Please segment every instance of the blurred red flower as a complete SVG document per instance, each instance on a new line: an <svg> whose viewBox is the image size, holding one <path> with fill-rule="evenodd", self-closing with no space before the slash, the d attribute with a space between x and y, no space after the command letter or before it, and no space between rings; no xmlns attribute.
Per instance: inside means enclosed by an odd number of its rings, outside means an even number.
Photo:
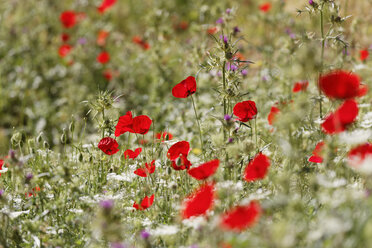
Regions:
<svg viewBox="0 0 372 248"><path fill-rule="evenodd" d="M323 131L324 132L328 134L334 134L342 132L346 129L348 125L354 122L358 114L358 107L356 101L352 99L345 101L334 113L330 113L325 119L325 121L321 124Z"/></svg>
<svg viewBox="0 0 372 248"><path fill-rule="evenodd" d="M365 50L361 50L360 53L360 60L363 61L367 60L369 56L369 52L366 48Z"/></svg>
<svg viewBox="0 0 372 248"><path fill-rule="evenodd" d="M61 45L58 52L60 57L62 57L62 58L66 56L71 52L72 48L71 46L67 44L62 44L64 45Z"/></svg>
<svg viewBox="0 0 372 248"><path fill-rule="evenodd" d="M135 174L141 177L146 177L151 174L154 173L156 167L155 164L155 160L153 160L150 164L150 165L147 163L145 163L145 168L140 168L134 171L134 175Z"/></svg>
<svg viewBox="0 0 372 248"><path fill-rule="evenodd" d="M116 0L103 0L103 1L99 7L97 8L100 13L104 13L107 9L113 6L116 2Z"/></svg>
<svg viewBox="0 0 372 248"><path fill-rule="evenodd" d="M77 20L76 19L76 13L73 11L63 11L60 16L60 20L64 27L67 28L71 28L75 25Z"/></svg>
<svg viewBox="0 0 372 248"><path fill-rule="evenodd" d="M39 186L34 187L36 188L32 188L32 191L25 193L26 198L27 197L36 196L36 192L42 191L41 190Z"/></svg>
<svg viewBox="0 0 372 248"><path fill-rule="evenodd" d="M308 87L309 83L308 81L299 81L301 82L296 82L293 87L292 92L296 93L302 91L306 91L307 87Z"/></svg>
<svg viewBox="0 0 372 248"><path fill-rule="evenodd" d="M154 201L154 195L154 194L150 196L152 197L145 196L143 200L142 200L140 205L139 205L135 202L134 201L133 207L138 210L144 210L152 206L152 205Z"/></svg>
<svg viewBox="0 0 372 248"><path fill-rule="evenodd" d="M268 121L269 125L273 125L274 121L275 121L276 117L280 112L279 108L275 107L277 106L272 106L270 112L268 116Z"/></svg>
<svg viewBox="0 0 372 248"><path fill-rule="evenodd" d="M108 52L101 52L97 57L97 61L102 64L104 64L108 62L109 62L110 58L110 56Z"/></svg>
<svg viewBox="0 0 372 248"><path fill-rule="evenodd" d="M322 142L318 142L315 148L312 153L312 155L308 160L309 162L318 163L322 163L323 161L322 152L325 144L324 141L320 141Z"/></svg>
<svg viewBox="0 0 372 248"><path fill-rule="evenodd" d="M261 153L260 153L254 157L249 163L245 169L244 176L244 180L248 182L257 181L255 180L263 179L266 175L268 171L269 165L270 167L270 162L269 158L265 155Z"/></svg>
<svg viewBox="0 0 372 248"><path fill-rule="evenodd" d="M193 76L189 76L173 87L172 91L172 95L177 98L186 98L196 92L196 81L194 77Z"/></svg>
<svg viewBox="0 0 372 248"><path fill-rule="evenodd" d="M174 25L174 29L179 30L185 30L189 27L189 23L186 21L180 21L180 22Z"/></svg>
<svg viewBox="0 0 372 248"><path fill-rule="evenodd" d="M62 34L61 35L61 39L63 42L67 42L70 38L70 36L68 34L64 33Z"/></svg>
<svg viewBox="0 0 372 248"><path fill-rule="evenodd" d="M326 96L330 98L341 99L348 99L362 96L366 94L368 90L367 86L360 84L360 80L358 75L348 72L338 70L329 73L325 75L320 76L319 81L319 86L321 90Z"/></svg>
<svg viewBox="0 0 372 248"><path fill-rule="evenodd" d="M188 196L187 197L184 201L182 205L183 205L182 214L182 218L185 219L195 216L205 215L208 210L211 209L214 203L215 194L214 191L214 183L208 183L210 184L205 184L201 185L198 189Z"/></svg>
<svg viewBox="0 0 372 248"><path fill-rule="evenodd" d="M198 180L203 180L209 177L214 174L217 170L219 166L220 162L218 159L217 159L210 161L203 164L197 167L192 168L187 171L188 174L194 178Z"/></svg>
<svg viewBox="0 0 372 248"><path fill-rule="evenodd" d="M366 143L361 145L360 145L350 150L350 151L348 154L348 163L353 166L357 168L360 166L361 166L365 159L370 159L372 162L372 144L368 143Z"/></svg>
<svg viewBox="0 0 372 248"><path fill-rule="evenodd" d="M124 158L127 159L127 158L135 160L133 159L137 158L142 151L142 148L138 148L136 149L134 150L136 151L131 151L133 150L127 149L124 153Z"/></svg>
<svg viewBox="0 0 372 248"><path fill-rule="evenodd" d="M106 42L106 40L109 34L110 33L104 30L100 30L98 34L97 39L96 41L97 45L102 46L104 46Z"/></svg>
<svg viewBox="0 0 372 248"><path fill-rule="evenodd" d="M112 71L110 69L106 69L103 73L104 78L108 81L111 81L113 77Z"/></svg>
<svg viewBox="0 0 372 248"><path fill-rule="evenodd" d="M119 150L118 148L119 146L116 140L110 137L106 137L102 139L101 139L98 145L98 148L102 150L105 154L110 155L112 155L118 152Z"/></svg>
<svg viewBox="0 0 372 248"><path fill-rule="evenodd" d="M245 101L237 103L234 107L233 110L234 115L238 117L237 121L238 120L242 122L246 122L255 118L257 114L257 110L255 102L248 100L250 101Z"/></svg>
<svg viewBox="0 0 372 248"><path fill-rule="evenodd" d="M158 133L156 134L156 138L160 140L162 141L160 142L168 141L166 140L170 140L174 137L173 136L171 133L167 132L163 131L165 132Z"/></svg>
<svg viewBox="0 0 372 248"><path fill-rule="evenodd" d="M220 29L216 26L212 27L210 27L207 29L207 33L211 35L212 35L218 32L219 30Z"/></svg>
<svg viewBox="0 0 372 248"><path fill-rule="evenodd" d="M237 232L242 231L254 225L258 219L260 215L261 211L261 208L258 202L252 201L249 205L243 206L237 206L228 211L222 215L221 226L222 228L226 230L237 231Z"/></svg>
<svg viewBox="0 0 372 248"><path fill-rule="evenodd" d="M272 3L266 2L268 3L264 3L259 6L260 11L264 12L265 13L269 11L270 11L271 7L272 7L271 4Z"/></svg>
<svg viewBox="0 0 372 248"><path fill-rule="evenodd" d="M0 158L0 169L1 171L4 164L4 160L1 160ZM1 172L0 175L1 177Z"/></svg>
<svg viewBox="0 0 372 248"><path fill-rule="evenodd" d="M132 42L139 45L145 50L151 49L150 48L150 46L148 42L144 41L141 37L137 36L134 36L132 40Z"/></svg>

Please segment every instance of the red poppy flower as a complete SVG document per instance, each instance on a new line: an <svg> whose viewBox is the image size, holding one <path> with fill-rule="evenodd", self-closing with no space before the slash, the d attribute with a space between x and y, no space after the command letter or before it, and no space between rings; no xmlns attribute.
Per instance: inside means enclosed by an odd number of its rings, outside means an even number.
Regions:
<svg viewBox="0 0 372 248"><path fill-rule="evenodd" d="M296 82L293 87L292 92L296 93L302 91L306 91L307 87L308 87L309 83L308 81L302 81L300 82Z"/></svg>
<svg viewBox="0 0 372 248"><path fill-rule="evenodd" d="M350 100L346 100L335 112L330 114L326 117L324 122L321 125L324 132L328 134L334 134L342 132L346 129L348 125L354 122L358 114L358 107L356 101L352 99Z"/></svg>
<svg viewBox="0 0 372 248"><path fill-rule="evenodd" d="M1 171L4 164L4 160L1 160L0 158L0 169ZM1 172L0 175L1 177Z"/></svg>
<svg viewBox="0 0 372 248"><path fill-rule="evenodd" d="M171 164L172 168L178 171L179 170L183 170L187 169L188 170L192 164L191 163L187 158L187 155L182 154L176 159L171 161Z"/></svg>
<svg viewBox="0 0 372 248"><path fill-rule="evenodd" d="M100 30L97 37L96 43L100 46L104 46L106 42L106 40L109 34L110 33L104 30Z"/></svg>
<svg viewBox="0 0 372 248"><path fill-rule="evenodd" d="M259 7L260 11L264 12L264 13L268 12L271 8L271 3L263 3L265 4L261 4Z"/></svg>
<svg viewBox="0 0 372 248"><path fill-rule="evenodd" d="M172 95L177 98L186 98L196 92L196 81L194 77L193 76L189 76L173 87L172 91Z"/></svg>
<svg viewBox="0 0 372 248"><path fill-rule="evenodd" d="M111 81L113 77L112 73L110 69L108 69L104 71L103 74L104 77L107 81Z"/></svg>
<svg viewBox="0 0 372 248"><path fill-rule="evenodd" d="M76 23L76 13L73 11L65 11L61 13L60 18L61 23L62 23L65 28L72 28Z"/></svg>
<svg viewBox="0 0 372 248"><path fill-rule="evenodd" d="M221 222L221 227L224 229L234 231L242 231L254 225L258 219L260 215L261 211L261 208L258 202L253 201L249 205L243 206L237 206L230 210L224 214L223 214Z"/></svg>
<svg viewBox="0 0 372 248"><path fill-rule="evenodd" d="M97 61L102 64L106 64L105 63L109 62L110 58L110 57L109 53L105 52L101 52L97 57Z"/></svg>
<svg viewBox="0 0 372 248"><path fill-rule="evenodd" d="M277 106L272 106L270 112L268 116L268 121L269 125L273 125L274 121L275 121L276 117L280 112L279 108L275 107Z"/></svg>
<svg viewBox="0 0 372 248"><path fill-rule="evenodd" d="M137 158L142 151L142 148L138 148L136 149L134 150L136 151L133 151L129 149L127 149L124 153L124 157L125 159L129 158L135 160L133 159Z"/></svg>
<svg viewBox="0 0 372 248"><path fill-rule="evenodd" d="M148 116L144 115L141 115L134 118L133 119L133 129L134 133L142 134L146 134L149 130L152 123L152 121Z"/></svg>
<svg viewBox="0 0 372 248"><path fill-rule="evenodd" d="M117 137L126 132L129 132L134 133L133 129L133 125L132 112L130 111L129 110L126 114L126 115L119 117L118 123L117 124L115 128L115 136Z"/></svg>
<svg viewBox="0 0 372 248"><path fill-rule="evenodd" d="M188 170L187 173L194 178L198 180L203 180L209 177L215 173L219 166L220 161L217 159L210 161L203 164L199 166Z"/></svg>
<svg viewBox="0 0 372 248"><path fill-rule="evenodd" d="M179 30L185 30L187 29L189 25L187 21L183 21L179 22L180 23L174 25L174 29Z"/></svg>
<svg viewBox="0 0 372 248"><path fill-rule="evenodd" d="M341 99L348 99L356 97L365 95L367 91L366 86L360 84L360 80L358 75L348 72L337 70L339 71L334 71L329 73L325 75L320 76L319 81L319 86L322 91L326 96L330 98Z"/></svg>
<svg viewBox="0 0 372 248"><path fill-rule="evenodd" d="M142 39L142 38L138 36L134 36L132 40L132 42L141 46L144 50L148 50L150 47L149 43L148 43Z"/></svg>
<svg viewBox="0 0 372 248"><path fill-rule="evenodd" d="M310 162L317 163L321 163L323 162L322 153L323 149L325 144L324 141L318 142L315 148L312 153L312 156L307 160Z"/></svg>
<svg viewBox="0 0 372 248"><path fill-rule="evenodd" d="M141 177L146 177L151 174L154 173L156 167L155 164L155 160L153 160L150 165L147 163L145 163L145 168L140 168L135 171L134 170L134 175L135 174Z"/></svg>
<svg viewBox="0 0 372 248"><path fill-rule="evenodd" d="M98 11L101 13L103 13L109 8L113 6L116 2L116 0L103 0L103 1L99 7L98 6Z"/></svg>
<svg viewBox="0 0 372 248"><path fill-rule="evenodd" d="M261 153L260 152L257 156L250 161L245 170L244 177L245 181L250 182L262 179L267 175L268 169L270 165L270 161L268 157Z"/></svg>
<svg viewBox="0 0 372 248"><path fill-rule="evenodd" d="M119 146L116 140L110 137L106 137L102 139L101 139L98 145L98 148L102 150L105 154L110 155L112 155L118 152L119 150L118 148Z"/></svg>
<svg viewBox="0 0 372 248"><path fill-rule="evenodd" d="M61 39L63 42L67 42L70 38L70 36L68 34L64 33L61 35Z"/></svg>
<svg viewBox="0 0 372 248"><path fill-rule="evenodd" d="M353 167L360 172L370 175L372 174L372 144L370 143L367 143L360 145L350 150L349 154L348 155L348 164Z"/></svg>
<svg viewBox="0 0 372 248"><path fill-rule="evenodd" d="M218 32L218 27L216 26L212 27L211 27L207 29L207 33L211 35L212 35Z"/></svg>
<svg viewBox="0 0 372 248"><path fill-rule="evenodd" d="M148 132L150 127L152 123L152 121L149 117L145 115L141 115L134 118L132 118L132 114L131 111L127 111L126 115L120 117L116 126L115 132L115 136L117 137L126 132L145 134Z"/></svg>
<svg viewBox="0 0 372 248"><path fill-rule="evenodd" d="M248 100L250 101L245 101L237 103L234 107L233 110L234 115L235 115L238 117L240 118L236 119L242 122L246 122L250 120L255 118L257 114L257 110L255 102Z"/></svg>
<svg viewBox="0 0 372 248"><path fill-rule="evenodd" d="M208 210L213 207L215 195L214 190L214 185L215 184L211 183L209 184L205 184L201 186L194 192L185 199L183 203L182 218L185 219L195 216L205 215Z"/></svg>
<svg viewBox="0 0 372 248"><path fill-rule="evenodd" d="M369 51L367 50L361 50L360 53L360 60L363 61L367 60L369 56Z"/></svg>
<svg viewBox="0 0 372 248"><path fill-rule="evenodd" d="M160 142L163 142L167 140L171 140L173 137L174 136L170 133L163 131L165 132L158 133L156 134L156 138L160 140L162 141Z"/></svg>
<svg viewBox="0 0 372 248"><path fill-rule="evenodd" d="M143 145L148 144L149 141L145 139L138 139L138 144Z"/></svg>
<svg viewBox="0 0 372 248"><path fill-rule="evenodd" d="M40 187L36 186L34 189L33 187L31 192L29 192L25 193L26 198L27 197L36 196L36 191L40 192L39 191L41 190Z"/></svg>
<svg viewBox="0 0 372 248"><path fill-rule="evenodd" d="M154 194L150 196L151 197L145 196L144 198L141 202L141 204L139 205L135 202L134 201L133 207L138 210L144 210L152 206L154 199Z"/></svg>
<svg viewBox="0 0 372 248"><path fill-rule="evenodd" d="M59 56L61 57L65 57L66 56L71 52L72 48L71 46L67 44L62 44L64 45L61 45L58 52L59 52Z"/></svg>
<svg viewBox="0 0 372 248"><path fill-rule="evenodd" d="M182 154L186 156L187 156L190 150L190 146L189 142L185 141L179 141L170 147L167 154L168 158L173 161L174 160L176 160Z"/></svg>

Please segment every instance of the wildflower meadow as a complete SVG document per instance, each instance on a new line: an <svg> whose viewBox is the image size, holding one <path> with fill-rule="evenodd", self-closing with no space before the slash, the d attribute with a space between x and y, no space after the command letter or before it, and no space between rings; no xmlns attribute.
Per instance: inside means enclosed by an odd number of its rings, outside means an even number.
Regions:
<svg viewBox="0 0 372 248"><path fill-rule="evenodd" d="M372 0L152 0L1 0L0 5L0 248L58 248L67 247L118 248L151 247L206 248L357 247L365 248L372 247L372 78L372 13Z"/></svg>

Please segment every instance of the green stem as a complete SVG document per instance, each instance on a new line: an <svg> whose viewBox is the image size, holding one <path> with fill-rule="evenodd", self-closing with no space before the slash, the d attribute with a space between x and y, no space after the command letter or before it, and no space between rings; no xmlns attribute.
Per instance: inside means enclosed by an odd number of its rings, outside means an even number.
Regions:
<svg viewBox="0 0 372 248"><path fill-rule="evenodd" d="M103 108L102 113L103 124L105 124L105 111ZM105 129L106 128L102 127L102 138L104 138Z"/></svg>
<svg viewBox="0 0 372 248"><path fill-rule="evenodd" d="M321 7L320 13L320 17L321 35L322 40L321 53L321 60L320 75L323 71L324 63L324 53L325 45L324 28L324 15L323 17L324 2ZM319 108L320 118L324 117L323 116L322 111L322 106L321 91L318 85L319 93L319 98L320 96L319 103Z"/></svg>
<svg viewBox="0 0 372 248"><path fill-rule="evenodd" d="M201 143L201 147L203 155L204 157L204 145L203 141L202 136L201 128L198 115L197 114L196 108L193 96L191 94L191 98L194 111L198 126L199 130L200 141Z"/></svg>

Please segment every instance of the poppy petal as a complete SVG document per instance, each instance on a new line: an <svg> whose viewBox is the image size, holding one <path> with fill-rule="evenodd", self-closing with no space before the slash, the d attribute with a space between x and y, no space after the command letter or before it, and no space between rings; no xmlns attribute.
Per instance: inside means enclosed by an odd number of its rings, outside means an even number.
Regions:
<svg viewBox="0 0 372 248"><path fill-rule="evenodd" d="M194 77L192 76L190 76L188 77L173 87L172 91L172 95L177 98L186 98L196 92L196 81Z"/></svg>
<svg viewBox="0 0 372 248"><path fill-rule="evenodd" d="M255 180L263 179L266 175L268 171L268 169L270 165L270 161L268 157L261 153L257 155L256 156L256 157L250 161L245 170L244 176L244 180L248 182L257 181Z"/></svg>
<svg viewBox="0 0 372 248"><path fill-rule="evenodd" d="M261 212L261 208L258 202L252 201L249 205L243 206L237 206L223 214L221 222L221 227L224 229L234 231L242 231L250 227L255 224L259 217Z"/></svg>
<svg viewBox="0 0 372 248"><path fill-rule="evenodd" d="M217 159L210 161L203 164L199 166L188 170L187 173L194 178L198 180L203 180L209 177L215 173L219 166L220 161Z"/></svg>
<svg viewBox="0 0 372 248"><path fill-rule="evenodd" d="M193 193L186 198L183 203L182 218L186 219L195 216L205 215L208 210L213 206L215 196L214 189L214 185L215 184L212 183L208 184L204 184Z"/></svg>

